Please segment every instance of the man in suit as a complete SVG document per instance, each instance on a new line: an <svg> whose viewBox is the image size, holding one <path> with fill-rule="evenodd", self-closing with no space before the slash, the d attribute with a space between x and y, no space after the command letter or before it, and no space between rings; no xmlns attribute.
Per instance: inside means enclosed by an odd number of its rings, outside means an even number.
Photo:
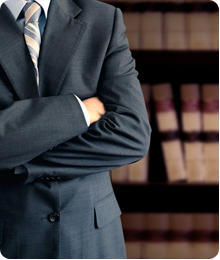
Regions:
<svg viewBox="0 0 220 260"><path fill-rule="evenodd" d="M135 62L130 53L121 11L113 6L93 0L38 0L34 1L9 0L3 3L0 10L0 249L3 256L10 258L126 258L122 229L120 219L121 212L113 191L108 171L126 164L137 161L145 156L149 147L151 129L148 120L145 105L135 67Z"/></svg>

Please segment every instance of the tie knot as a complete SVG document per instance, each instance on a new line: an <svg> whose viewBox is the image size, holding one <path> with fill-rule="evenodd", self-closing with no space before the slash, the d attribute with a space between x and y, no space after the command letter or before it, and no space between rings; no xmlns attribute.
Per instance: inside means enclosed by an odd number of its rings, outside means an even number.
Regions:
<svg viewBox="0 0 220 260"><path fill-rule="evenodd" d="M34 2L30 2L32 3L27 3L24 7L23 9L25 18L25 24L38 21L39 18L41 13L41 7L38 3Z"/></svg>

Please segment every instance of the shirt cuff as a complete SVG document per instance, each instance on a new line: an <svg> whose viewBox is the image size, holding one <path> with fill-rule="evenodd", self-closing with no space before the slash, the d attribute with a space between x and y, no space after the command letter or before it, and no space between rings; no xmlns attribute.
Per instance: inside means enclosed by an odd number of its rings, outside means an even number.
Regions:
<svg viewBox="0 0 220 260"><path fill-rule="evenodd" d="M90 125L90 120L88 112L85 106L81 100L75 95L74 95L77 99L80 105L86 121L88 128Z"/></svg>

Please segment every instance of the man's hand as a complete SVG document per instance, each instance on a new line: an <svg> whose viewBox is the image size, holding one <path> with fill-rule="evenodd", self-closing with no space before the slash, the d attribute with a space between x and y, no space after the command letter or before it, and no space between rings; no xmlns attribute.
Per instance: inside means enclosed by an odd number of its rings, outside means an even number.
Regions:
<svg viewBox="0 0 220 260"><path fill-rule="evenodd" d="M83 101L82 101L86 108L88 112L90 120L90 124L91 124L97 121L104 115L106 111L104 105L99 99L98 97L91 97L93 98L86 99Z"/></svg>

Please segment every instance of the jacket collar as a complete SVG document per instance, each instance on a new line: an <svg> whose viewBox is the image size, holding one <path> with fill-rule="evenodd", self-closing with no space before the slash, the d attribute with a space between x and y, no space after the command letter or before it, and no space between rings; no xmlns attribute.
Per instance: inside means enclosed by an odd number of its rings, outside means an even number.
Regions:
<svg viewBox="0 0 220 260"><path fill-rule="evenodd" d="M44 96L57 95L67 72L72 58L82 38L86 28L86 23L82 21L77 20L76 17L83 10L71 0L51 0L50 6L48 12L48 17L42 42L39 59L40 93L38 89L34 71L34 67L22 33L15 21L11 13L5 4L3 4L0 10L0 63L7 75L18 96L20 99L33 98Z"/></svg>
<svg viewBox="0 0 220 260"><path fill-rule="evenodd" d="M51 0L51 4L49 10L47 22L45 29L44 36L41 46L41 50L39 60L39 70L40 84L41 92L43 96L57 95L59 91L65 76L68 70L71 60L77 49L84 33L86 28L86 23L76 19L76 16L83 10L75 4L72 0Z"/></svg>

